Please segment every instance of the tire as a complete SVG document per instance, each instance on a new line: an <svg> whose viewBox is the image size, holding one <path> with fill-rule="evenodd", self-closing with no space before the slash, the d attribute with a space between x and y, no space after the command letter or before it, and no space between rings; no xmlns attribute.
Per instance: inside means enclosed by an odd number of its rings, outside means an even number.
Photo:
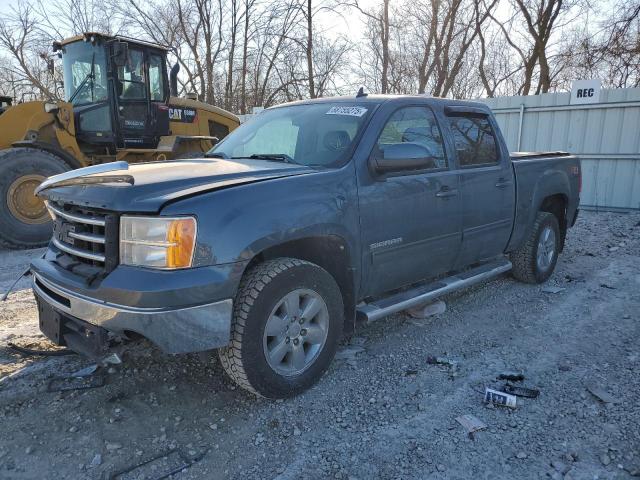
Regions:
<svg viewBox="0 0 640 480"><path fill-rule="evenodd" d="M231 379L241 387L259 396L276 399L292 397L306 390L318 381L333 359L342 333L344 314L342 298L339 288L331 275L319 266L305 261L291 258L278 258L255 266L243 276L234 305L230 345L218 351L222 366ZM284 298L295 298L296 294L301 299L299 303L301 315L297 320L295 315L290 315ZM320 298L325 304L326 312L319 301L313 303L321 308L316 315L303 320L305 308L311 305L311 301ZM302 371L297 371L293 349L300 353L299 347L304 353L306 363ZM290 350L279 363L275 359L280 346ZM318 333L324 323L326 327L325 339L320 346ZM278 333L274 336L267 336L267 326L278 326ZM317 345L303 343L310 339L313 331ZM286 342L289 334L294 340Z"/></svg>
<svg viewBox="0 0 640 480"><path fill-rule="evenodd" d="M553 214L546 212L538 212L529 236L520 248L510 254L510 258L513 266L512 273L517 280L527 283L535 284L545 282L552 274L556 265L561 244L561 238L559 226L557 219Z"/></svg>
<svg viewBox="0 0 640 480"><path fill-rule="evenodd" d="M30 202L27 192L45 178L54 175L70 170L69 165L59 157L46 151L33 148L12 148L0 152L0 245L10 248L33 248L46 246L52 235L52 223L43 205Z"/></svg>

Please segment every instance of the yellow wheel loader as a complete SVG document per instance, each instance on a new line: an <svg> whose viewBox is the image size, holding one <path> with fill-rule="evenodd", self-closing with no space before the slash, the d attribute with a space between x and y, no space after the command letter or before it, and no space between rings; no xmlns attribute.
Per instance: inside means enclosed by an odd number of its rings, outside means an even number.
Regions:
<svg viewBox="0 0 640 480"><path fill-rule="evenodd" d="M188 98L177 98L178 64L167 73L167 50L161 46L125 37L87 33L54 44L54 50L62 57L65 102L30 102L12 105L10 98L0 96L0 245L13 248L28 248L46 245L51 235L51 221L43 202L33 195L34 190L45 178L71 169L118 160L133 162L186 158L201 155L239 125L239 118L223 109Z"/></svg>

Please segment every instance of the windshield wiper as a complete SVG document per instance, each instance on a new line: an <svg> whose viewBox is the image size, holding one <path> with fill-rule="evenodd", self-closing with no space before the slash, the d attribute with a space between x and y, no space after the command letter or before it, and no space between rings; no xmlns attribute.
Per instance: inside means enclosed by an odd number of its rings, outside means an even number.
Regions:
<svg viewBox="0 0 640 480"><path fill-rule="evenodd" d="M91 79L91 101L94 102L94 88L95 66L95 51L92 55L91 70L87 74L83 80L70 98L68 103L72 103L75 98L82 90L89 79Z"/></svg>
<svg viewBox="0 0 640 480"><path fill-rule="evenodd" d="M285 163L298 164L291 157L285 154L275 153L271 154L253 154L249 156L241 157L232 157L232 159L246 158L253 159L267 160L285 162Z"/></svg>
<svg viewBox="0 0 640 480"><path fill-rule="evenodd" d="M222 152L208 152L204 154L205 159L206 158L212 158L229 159L228 155Z"/></svg>

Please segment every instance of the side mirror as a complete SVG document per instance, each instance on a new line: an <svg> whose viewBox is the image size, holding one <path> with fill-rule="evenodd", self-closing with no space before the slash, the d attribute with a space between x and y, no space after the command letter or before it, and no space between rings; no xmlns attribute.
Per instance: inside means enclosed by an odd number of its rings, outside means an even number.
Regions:
<svg viewBox="0 0 640 480"><path fill-rule="evenodd" d="M421 145L416 143L404 142L405 143L392 144L384 148L382 157L374 156L370 157L370 164L374 171L380 174L424 169L435 168L435 162L428 149Z"/></svg>
<svg viewBox="0 0 640 480"><path fill-rule="evenodd" d="M114 62L116 66L120 67L125 66L128 56L128 43L119 41L118 41L113 44L113 53L112 57Z"/></svg>

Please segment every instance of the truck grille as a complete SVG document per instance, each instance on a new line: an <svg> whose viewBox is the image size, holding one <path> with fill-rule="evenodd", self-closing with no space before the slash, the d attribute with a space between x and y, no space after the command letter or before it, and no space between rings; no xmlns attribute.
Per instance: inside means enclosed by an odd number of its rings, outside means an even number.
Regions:
<svg viewBox="0 0 640 480"><path fill-rule="evenodd" d="M101 271L110 271L117 265L118 253L118 218L117 214L86 208L49 202L47 206L54 216L54 228L52 243L62 254L71 258L59 259L58 263L65 267L75 271L78 264L92 267L94 268L81 270L76 273L96 274L96 270Z"/></svg>

